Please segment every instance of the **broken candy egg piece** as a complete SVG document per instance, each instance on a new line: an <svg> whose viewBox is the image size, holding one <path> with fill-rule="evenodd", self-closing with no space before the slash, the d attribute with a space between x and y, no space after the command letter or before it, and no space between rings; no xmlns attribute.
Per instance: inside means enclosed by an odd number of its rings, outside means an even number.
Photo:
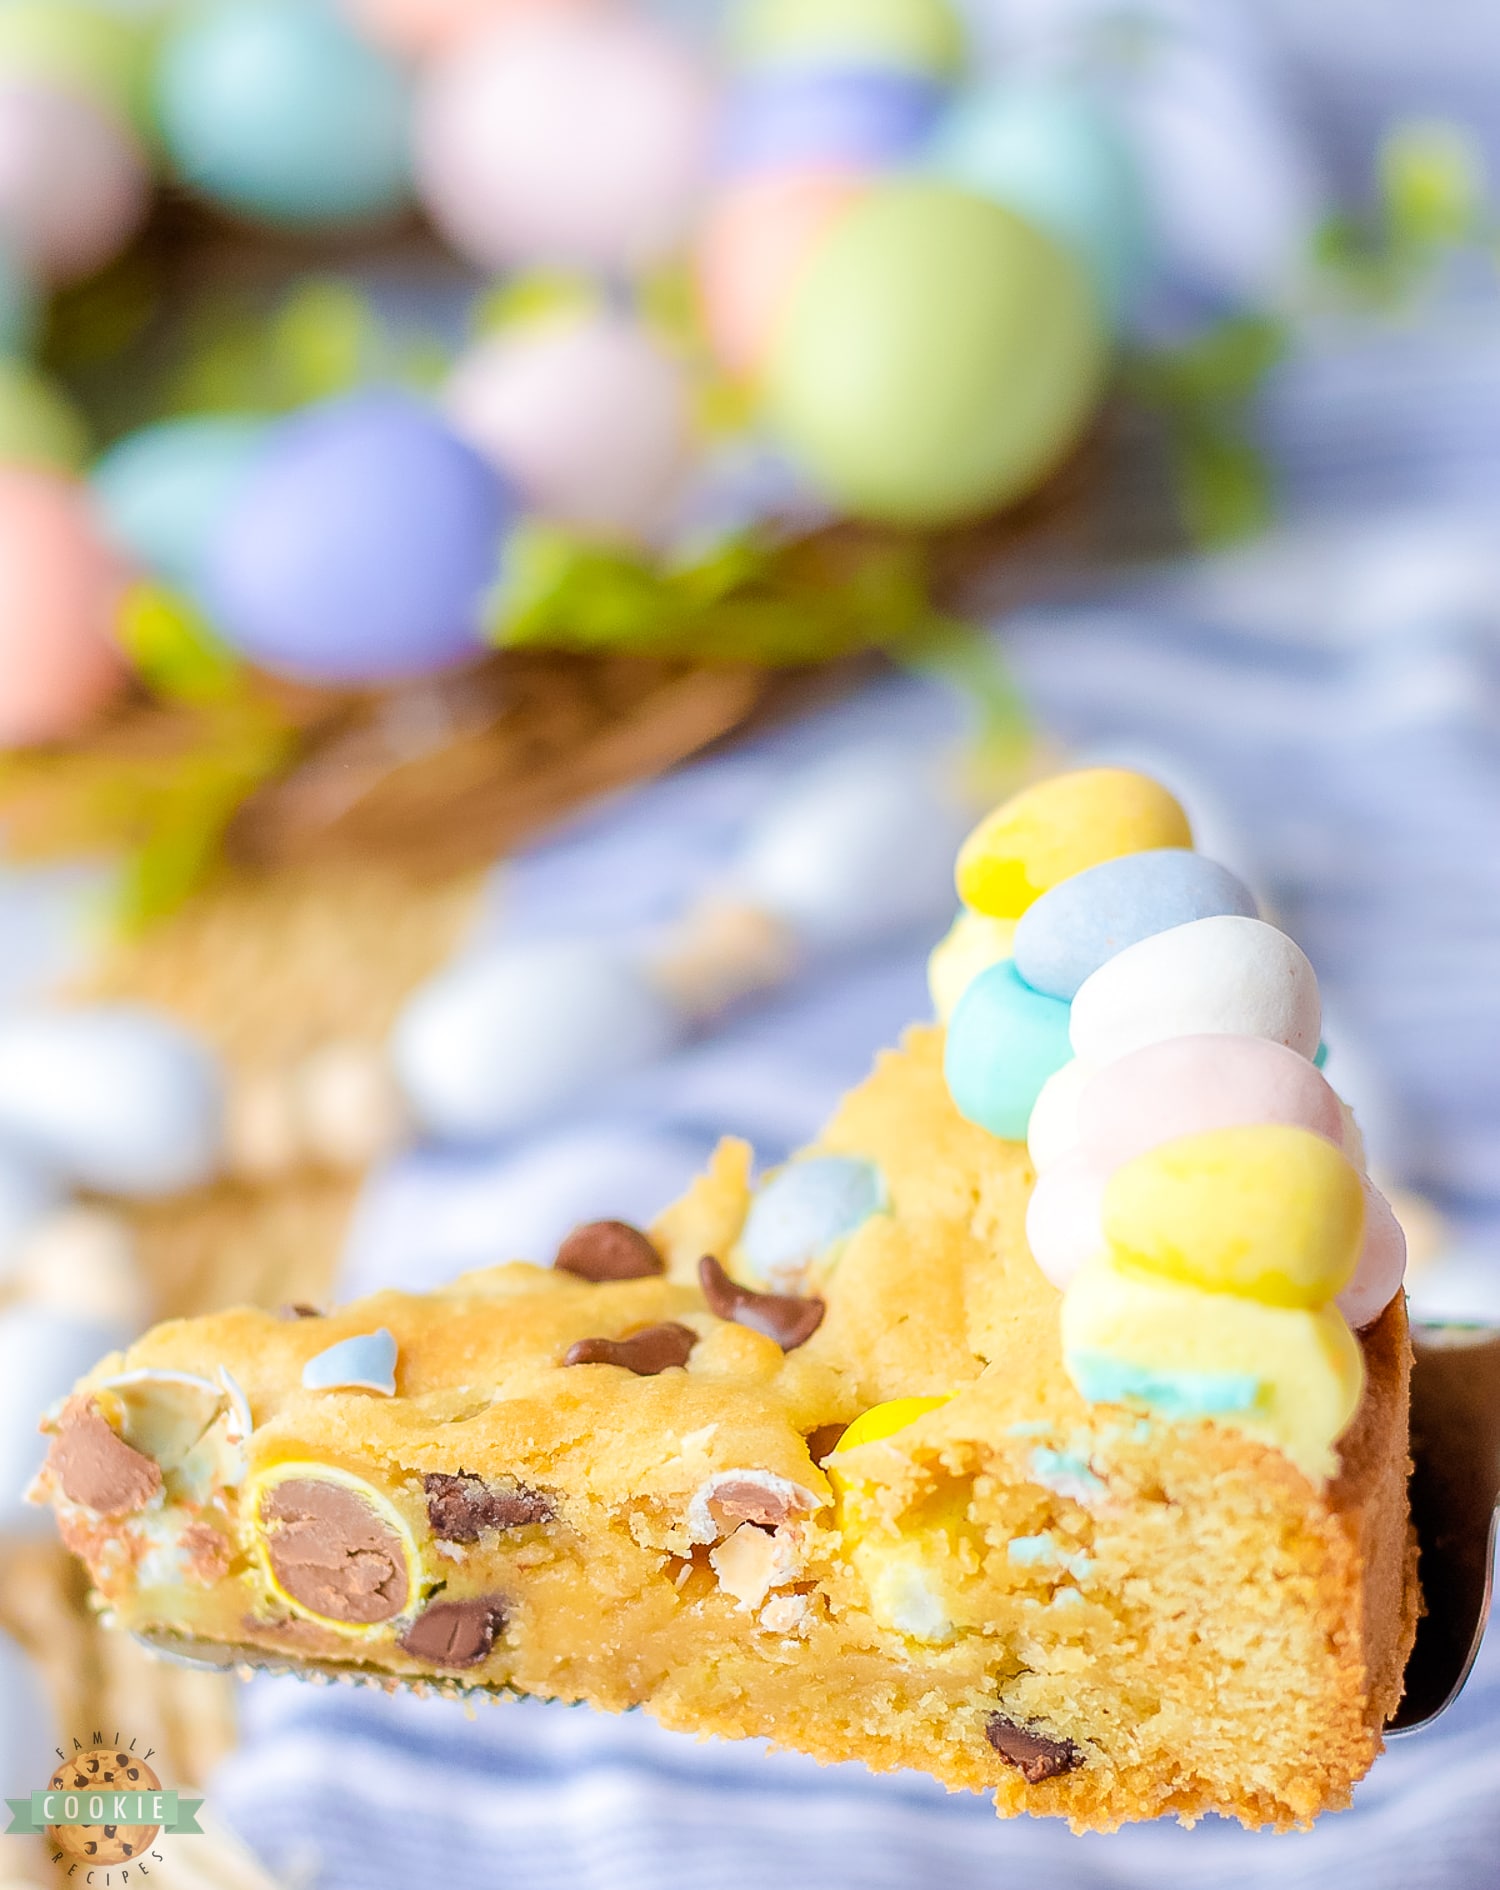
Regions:
<svg viewBox="0 0 1500 1890"><path fill-rule="evenodd" d="M719 1471L707 1478L694 1493L688 1506L687 1521L691 1540L704 1545L717 1542L744 1524L751 1523L774 1529L823 1507L824 1499L774 1472L748 1468Z"/></svg>
<svg viewBox="0 0 1500 1890"><path fill-rule="evenodd" d="M733 1255L733 1273L743 1282L762 1290L783 1294L799 1292L816 1262L835 1257L842 1245L868 1218L887 1207L888 1195L883 1176L874 1163L854 1156L830 1154L804 1156L771 1173L754 1197Z"/></svg>
<svg viewBox="0 0 1500 1890"><path fill-rule="evenodd" d="M301 1381L304 1388L311 1390L360 1389L386 1396L394 1396L398 1346L393 1334L383 1326L372 1333L353 1335L337 1342L310 1358L303 1367Z"/></svg>
<svg viewBox="0 0 1500 1890"><path fill-rule="evenodd" d="M289 1459L260 1472L247 1487L245 1500L255 1552L266 1582L278 1598L301 1615L346 1634L370 1633L401 1616L423 1587L420 1559L411 1527L388 1497L362 1478L331 1465Z"/></svg>
<svg viewBox="0 0 1500 1890"><path fill-rule="evenodd" d="M245 1446L252 1427L249 1405L239 1384L222 1367L217 1380L177 1370L141 1368L101 1381L92 1391L100 1410L128 1445L156 1463L163 1473L169 1498L201 1503L214 1489L235 1487L243 1480L246 1464Z"/></svg>

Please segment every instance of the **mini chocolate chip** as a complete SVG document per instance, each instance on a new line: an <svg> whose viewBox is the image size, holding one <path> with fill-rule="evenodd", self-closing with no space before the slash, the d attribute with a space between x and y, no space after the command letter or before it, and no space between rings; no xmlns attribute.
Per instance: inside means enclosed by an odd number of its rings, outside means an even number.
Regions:
<svg viewBox="0 0 1500 1890"><path fill-rule="evenodd" d="M283 1305L279 1310L278 1316L284 1320L298 1320L312 1318L320 1318L326 1316L323 1308L304 1302L296 1302Z"/></svg>
<svg viewBox="0 0 1500 1890"><path fill-rule="evenodd" d="M848 1426L844 1424L836 1423L821 1426L808 1434L805 1441L812 1461L820 1466L832 1452Z"/></svg>
<svg viewBox="0 0 1500 1890"><path fill-rule="evenodd" d="M502 1531L552 1521L555 1513L548 1495L520 1484L513 1487L492 1485L465 1471L455 1475L428 1472L423 1478L430 1527L438 1539L460 1543L476 1542L486 1530Z"/></svg>
<svg viewBox="0 0 1500 1890"><path fill-rule="evenodd" d="M785 1351L795 1350L811 1337L824 1318L825 1304L821 1299L758 1293L733 1281L716 1258L706 1254L699 1261L699 1283L709 1308L717 1317L739 1323L774 1340Z"/></svg>
<svg viewBox="0 0 1500 1890"><path fill-rule="evenodd" d="M404 1651L430 1664L447 1668L465 1668L481 1664L490 1653L497 1635L505 1628L507 1617L506 1603L495 1595L431 1603L400 1637L399 1644Z"/></svg>
<svg viewBox="0 0 1500 1890"><path fill-rule="evenodd" d="M665 1271L664 1261L646 1235L632 1225L616 1220L600 1220L576 1227L562 1243L554 1259L554 1268L567 1271L585 1280L598 1283L657 1276Z"/></svg>
<svg viewBox="0 0 1500 1890"><path fill-rule="evenodd" d="M570 1346L562 1362L566 1366L606 1363L623 1367L637 1375L654 1376L671 1367L684 1366L697 1340L697 1333L675 1322L646 1327L620 1340L602 1337L583 1339Z"/></svg>
<svg viewBox="0 0 1500 1890"><path fill-rule="evenodd" d="M989 1742L1004 1760L1018 1769L1027 1783L1034 1785L1069 1772L1082 1763L1082 1755L1072 1741L1047 1736L1028 1729L998 1713L992 1713L987 1720L986 1731Z"/></svg>

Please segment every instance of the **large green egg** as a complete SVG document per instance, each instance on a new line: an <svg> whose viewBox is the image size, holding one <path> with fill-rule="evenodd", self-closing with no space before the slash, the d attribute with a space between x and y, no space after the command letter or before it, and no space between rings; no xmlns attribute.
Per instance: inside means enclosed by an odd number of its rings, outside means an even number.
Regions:
<svg viewBox="0 0 1500 1890"><path fill-rule="evenodd" d="M145 92L148 39L140 22L89 0L0 0L0 76L56 86L103 104L118 119L145 131L149 118Z"/></svg>
<svg viewBox="0 0 1500 1890"><path fill-rule="evenodd" d="M1064 458L1090 417L1100 392L1108 353L1095 298L1078 265L1022 219L1001 206L941 182L912 179L882 184L837 223L805 272L778 335L766 376L767 414L775 433L828 495L854 516L896 523L937 526L982 514L1024 495Z"/></svg>
<svg viewBox="0 0 1500 1890"><path fill-rule="evenodd" d="M734 52L742 64L787 66L831 63L889 67L915 72L947 76L962 64L965 37L958 15L946 0L750 0L737 14L731 33Z"/></svg>

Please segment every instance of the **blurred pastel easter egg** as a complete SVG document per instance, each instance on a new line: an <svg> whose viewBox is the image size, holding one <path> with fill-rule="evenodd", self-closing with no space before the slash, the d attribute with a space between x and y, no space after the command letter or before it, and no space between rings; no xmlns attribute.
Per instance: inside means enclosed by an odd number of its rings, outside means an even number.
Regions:
<svg viewBox="0 0 1500 1890"><path fill-rule="evenodd" d="M1346 1158L1323 1137L1278 1123L1209 1131L1159 1146L1116 1170L1104 1188L1103 1232L1117 1266L1216 1292L1231 1293L1269 1305L1314 1309L1329 1303L1350 1281L1363 1238L1365 1205L1363 1181Z"/></svg>
<svg viewBox="0 0 1500 1890"><path fill-rule="evenodd" d="M927 141L941 111L945 91L937 82L919 73L859 65L815 66L771 70L751 76L731 93L715 145L718 170L730 178L790 167L836 167L858 173L888 169L909 160Z"/></svg>
<svg viewBox="0 0 1500 1890"><path fill-rule="evenodd" d="M608 311L522 323L481 342L459 361L444 391L443 405L453 427L501 471L531 513L590 531L642 538L659 526L688 472L696 439L692 397L685 366L640 323Z"/></svg>
<svg viewBox="0 0 1500 1890"><path fill-rule="evenodd" d="M29 466L61 472L76 472L84 464L89 448L87 423L71 399L54 383L23 362L0 356L0 465Z"/></svg>
<svg viewBox="0 0 1500 1890"><path fill-rule="evenodd" d="M73 1314L85 1310L90 1317L108 1321L132 1333L149 1322L150 1295L130 1224L119 1214L98 1206L72 1203L60 1207L30 1231L15 1254L12 1282L18 1298Z"/></svg>
<svg viewBox="0 0 1500 1890"><path fill-rule="evenodd" d="M881 182L831 229L804 273L780 329L766 375L767 419L784 444L838 503L857 516L899 524L938 525L977 515L1023 495L1057 465L1076 440L1097 400L1105 359L1102 330L1081 272L1062 252L1008 211L945 185L916 179Z"/></svg>
<svg viewBox="0 0 1500 1890"><path fill-rule="evenodd" d="M711 88L695 57L658 24L622 11L525 13L473 38L461 39L435 58L422 79L416 122L417 173L422 199L444 233L469 259L488 269L537 264L600 269L639 269L663 258L684 240L697 205L710 137Z"/></svg>
<svg viewBox="0 0 1500 1890"><path fill-rule="evenodd" d="M944 116L924 160L933 173L1005 206L1034 224L1075 257L1086 272L1110 324L1117 326L1138 298L1150 270L1149 221L1144 188L1131 147L1104 105L1079 88L1041 79L1006 79L963 93Z"/></svg>
<svg viewBox="0 0 1500 1890"><path fill-rule="evenodd" d="M0 227L7 229L25 266L48 282L67 283L94 273L124 247L144 219L150 198L146 159L126 126L85 96L0 74Z"/></svg>
<svg viewBox="0 0 1500 1890"><path fill-rule="evenodd" d="M146 131L149 117L146 99L147 38L139 22L114 9L82 0L0 0L0 74L28 79L91 98L119 120Z"/></svg>
<svg viewBox="0 0 1500 1890"><path fill-rule="evenodd" d="M944 1061L945 1078L955 1106L969 1120L1007 1140L1025 1142L1031 1112L1046 1081L1069 1060L1068 1004L1032 990L1020 977L1009 959L978 975L961 998L948 1027Z"/></svg>
<svg viewBox="0 0 1500 1890"><path fill-rule="evenodd" d="M1047 891L1020 917L1015 934L1016 968L1035 988L1070 1000L1089 976L1118 952L1154 934L1202 918L1223 915L1256 916L1256 903L1248 888L1226 869L1187 848L1150 849L1104 861L1064 880Z"/></svg>
<svg viewBox="0 0 1500 1890"><path fill-rule="evenodd" d="M93 466L89 481L107 535L140 565L187 593L195 591L207 548L241 490L267 438L266 422L245 416L197 415L161 420L129 434L104 453Z"/></svg>
<svg viewBox="0 0 1500 1890"><path fill-rule="evenodd" d="M1013 955L1014 921L993 919L964 910L929 956L927 970L929 991L938 1021L947 1025L963 993L979 973Z"/></svg>
<svg viewBox="0 0 1500 1890"><path fill-rule="evenodd" d="M804 945L821 950L846 948L940 923L952 900L942 863L950 858L964 819L933 770L900 744L874 741L839 750L793 777L756 823L732 872L734 890L790 927Z"/></svg>
<svg viewBox="0 0 1500 1890"><path fill-rule="evenodd" d="M406 203L410 186L409 97L406 76L381 50L365 41L323 0L212 0L184 11L169 29L156 64L155 102L172 169L186 186L231 211L292 229L356 225L390 216Z"/></svg>
<svg viewBox="0 0 1500 1890"><path fill-rule="evenodd" d="M82 489L50 472L0 466L0 749L66 739L82 730L123 688L126 670L110 634L127 576L98 534Z"/></svg>
<svg viewBox="0 0 1500 1890"><path fill-rule="evenodd" d="M20 353L33 342L39 325L40 301L38 291L13 241L0 231L0 355Z"/></svg>
<svg viewBox="0 0 1500 1890"><path fill-rule="evenodd" d="M6 1273L20 1242L57 1208L63 1197L63 1191L55 1171L22 1146L7 1141L0 1144L0 1278Z"/></svg>
<svg viewBox="0 0 1500 1890"><path fill-rule="evenodd" d="M455 437L428 406L404 394L370 392L334 400L285 422L267 439L206 550L199 591L222 638L252 661L277 673L319 682L384 682L473 661L485 647L482 622L484 596L494 581L513 505L500 479L472 448Z"/></svg>
<svg viewBox="0 0 1500 1890"><path fill-rule="evenodd" d="M1107 1172L1161 1144L1188 1135L1261 1123L1278 1123L1320 1135L1336 1147L1345 1147L1344 1115L1336 1094L1308 1057L1264 1037L1208 1034L1168 1037L1127 1053L1096 1072L1083 1088L1076 1107L1079 1145L1090 1162Z"/></svg>
<svg viewBox="0 0 1500 1890"><path fill-rule="evenodd" d="M1369 1326L1378 1318L1403 1285L1407 1256L1406 1235L1385 1195L1366 1177L1364 1181L1364 1228L1362 1244L1353 1274L1337 1298L1338 1309L1356 1332Z"/></svg>
<svg viewBox="0 0 1500 1890"><path fill-rule="evenodd" d="M343 0L342 9L362 35L405 56L424 56L495 21L524 12L579 9L595 4L598 0Z"/></svg>
<svg viewBox="0 0 1500 1890"><path fill-rule="evenodd" d="M964 58L964 36L958 13L943 0L751 0L736 15L732 29L732 47L737 60L747 68L836 62L886 67L945 76L958 68Z"/></svg>
<svg viewBox="0 0 1500 1890"><path fill-rule="evenodd" d="M1277 928L1257 919L1231 915L1200 919L1144 939L1109 960L1080 987L1072 1004L1072 1040L1078 1056L1100 1065L1162 1039L1209 1034L1263 1037L1311 1059L1319 1046L1321 1009L1315 972L1300 948Z"/></svg>
<svg viewBox="0 0 1500 1890"><path fill-rule="evenodd" d="M815 1263L829 1259L852 1233L888 1203L881 1170L865 1159L837 1154L803 1156L773 1173L756 1192L731 1260L734 1276L758 1289L781 1293L798 1293Z"/></svg>
<svg viewBox="0 0 1500 1890"><path fill-rule="evenodd" d="M1061 1291L1066 1290L1078 1273L1103 1251L1102 1210L1106 1178L1074 1152L1040 1175L1029 1199L1026 1217L1026 1236L1029 1249L1045 1277Z"/></svg>
<svg viewBox="0 0 1500 1890"><path fill-rule="evenodd" d="M1038 1096L1029 1120L1027 1134L1028 1153L1039 1176L1078 1153L1081 1145L1080 1108L1082 1097L1093 1081L1095 1072L1092 1066L1075 1057L1061 1067L1044 1085Z"/></svg>
<svg viewBox="0 0 1500 1890"><path fill-rule="evenodd" d="M608 943L551 939L499 948L454 964L417 992L398 1018L389 1045L392 1067L417 1121L438 1137L464 1142L490 1140L523 1131L665 1053L681 1036L681 1020L632 963Z"/></svg>
<svg viewBox="0 0 1500 1890"><path fill-rule="evenodd" d="M207 1182L217 1170L222 1142L222 1078L217 1061L195 1037L163 1015L141 1006L94 1005L71 1010L27 1010L0 1022L0 1133L50 1164L76 1184L101 1192L147 1198L172 1194Z"/></svg>
<svg viewBox="0 0 1500 1890"><path fill-rule="evenodd" d="M24 1503L24 1492L46 1456L49 1441L38 1430L38 1416L67 1396L80 1378L93 1369L103 1355L128 1344L136 1334L112 1321L95 1316L86 1305L69 1312L48 1304L20 1303L0 1308L0 1532L33 1533L49 1528L45 1511ZM0 1701L14 1697L0 1681Z"/></svg>
<svg viewBox="0 0 1500 1890"><path fill-rule="evenodd" d="M1019 918L1046 891L1102 862L1142 851L1192 847L1192 834L1179 802L1149 776L1118 768L1091 768L1053 776L1021 791L986 817L969 835L958 857L955 876L958 894L970 908L997 917Z"/></svg>
<svg viewBox="0 0 1500 1890"><path fill-rule="evenodd" d="M785 313L809 263L833 227L866 192L867 182L844 170L805 168L773 171L736 180L718 193L705 221L697 249L697 277L711 343L721 364L746 378L759 372L772 350Z"/></svg>

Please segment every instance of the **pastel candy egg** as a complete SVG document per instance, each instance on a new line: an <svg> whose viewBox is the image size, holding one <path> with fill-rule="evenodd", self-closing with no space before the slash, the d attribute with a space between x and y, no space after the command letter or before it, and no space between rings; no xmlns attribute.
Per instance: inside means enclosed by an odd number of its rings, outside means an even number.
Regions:
<svg viewBox="0 0 1500 1890"><path fill-rule="evenodd" d="M632 963L607 944L549 939L492 950L447 968L415 994L398 1018L389 1045L392 1068L417 1119L434 1134L459 1141L482 1141L522 1131L672 1049L682 1032L681 1020Z"/></svg>
<svg viewBox="0 0 1500 1890"><path fill-rule="evenodd" d="M1019 793L985 818L968 837L957 859L956 882L960 898L973 909L996 917L1018 918L1045 892L1085 870L1122 856L1152 850L1191 847L1192 839L1186 816L1173 796L1149 777L1124 769L1094 768L1054 776Z"/></svg>
<svg viewBox="0 0 1500 1890"><path fill-rule="evenodd" d="M0 749L65 739L81 731L122 689L126 674L109 632L127 577L98 536L81 490L71 483L47 472L0 467Z"/></svg>
<svg viewBox="0 0 1500 1890"><path fill-rule="evenodd" d="M1091 1401L1143 1406L1169 1421L1211 1418L1276 1446L1317 1485L1337 1472L1336 1443L1359 1407L1364 1381L1362 1352L1344 1320L1334 1308L1312 1311L1219 1294L1124 1269L1106 1257L1086 1266L1063 1298L1062 1327L1065 1366L1082 1396Z"/></svg>
<svg viewBox="0 0 1500 1890"><path fill-rule="evenodd" d="M86 97L25 80L0 76L0 226L7 230L25 267L49 282L71 282L94 273L123 248L145 217L149 199L149 179L144 156L126 127Z"/></svg>
<svg viewBox="0 0 1500 1890"><path fill-rule="evenodd" d="M1167 1038L1127 1054L1096 1072L1079 1093L1076 1122L1079 1147L1094 1166L1107 1173L1162 1143L1212 1130L1271 1123L1307 1130L1351 1154L1340 1100L1311 1060L1266 1038L1211 1034Z"/></svg>
<svg viewBox="0 0 1500 1890"><path fill-rule="evenodd" d="M1033 1108L1027 1131L1028 1153L1039 1176L1080 1149L1080 1106L1082 1097L1096 1075L1092 1066L1074 1057L1051 1076L1041 1090ZM1097 1164L1104 1172L1108 1172L1108 1164Z"/></svg>
<svg viewBox="0 0 1500 1890"><path fill-rule="evenodd" d="M207 1182L217 1170L222 1144L222 1079L216 1059L193 1037L165 1017L143 1008L123 1005L98 1005L76 1010L35 1010L17 1014L0 1023L0 1133L79 1185L101 1192L147 1198L172 1194Z"/></svg>
<svg viewBox="0 0 1500 1890"><path fill-rule="evenodd" d="M157 60L155 98L161 129L175 173L192 190L232 210L281 226L307 228L361 224L397 212L409 196L408 88L403 73L380 50L359 38L334 7L300 0L211 0L184 12L168 33Z"/></svg>
<svg viewBox="0 0 1500 1890"><path fill-rule="evenodd" d="M421 82L416 123L417 168L423 201L456 248L486 269L539 264L595 269L639 269L669 254L688 234L706 165L711 113L711 89L695 58L654 21L601 9L597 14L567 10L528 14L451 45L434 58Z"/></svg>
<svg viewBox="0 0 1500 1890"><path fill-rule="evenodd" d="M1024 1142L1032 1109L1045 1082L1070 1059L1067 1004L1036 992L1021 979L1009 959L978 975L961 998L949 1025L945 1048L944 1073L952 1099L962 1115L1004 1139Z"/></svg>
<svg viewBox="0 0 1500 1890"><path fill-rule="evenodd" d="M869 188L864 180L841 169L809 167L774 171L734 180L717 195L704 225L697 249L697 277L710 337L717 358L732 371L745 377L759 372L768 357L801 277L830 231Z"/></svg>
<svg viewBox="0 0 1500 1890"><path fill-rule="evenodd" d="M919 1418L951 1402L953 1394L936 1396L915 1396L887 1400L865 1410L844 1429L834 1447L833 1456L845 1453L868 1443L882 1441L908 1427Z"/></svg>
<svg viewBox="0 0 1500 1890"><path fill-rule="evenodd" d="M1198 920L1146 938L1111 958L1078 989L1072 1007L1072 1041L1078 1055L1099 1065L1166 1038L1207 1034L1265 1037L1311 1059L1319 1045L1321 1009L1316 977L1306 956L1284 933L1263 921L1241 916L1217 916Z"/></svg>
<svg viewBox="0 0 1500 1890"><path fill-rule="evenodd" d="M746 66L806 65L841 61L943 75L957 69L964 56L964 36L958 13L943 0L751 0L736 13L732 42L736 58Z"/></svg>
<svg viewBox="0 0 1500 1890"><path fill-rule="evenodd" d="M1102 103L1075 86L1037 78L1010 78L975 88L961 95L944 117L924 159L933 172L1000 203L1028 219L1076 257L1086 271L1108 320L1117 325L1138 298L1150 268L1149 216L1144 186L1130 145Z"/></svg>
<svg viewBox="0 0 1500 1890"><path fill-rule="evenodd" d="M457 363L442 400L453 428L501 471L531 512L594 532L642 537L659 526L688 471L696 436L685 366L642 326L618 314L601 313L528 323L483 341Z"/></svg>
<svg viewBox="0 0 1500 1890"><path fill-rule="evenodd" d="M964 992L982 971L1013 956L1014 922L963 911L929 956L927 970L929 990L938 1020L947 1025Z"/></svg>
<svg viewBox="0 0 1500 1890"><path fill-rule="evenodd" d="M1365 1207L1362 1179L1343 1155L1321 1136L1280 1124L1264 1124L1195 1134L1150 1150L1114 1172L1103 1194L1103 1233L1118 1264L1214 1292L1240 1295L1270 1305L1316 1307L1330 1302L1351 1279L1363 1236Z"/></svg>
<svg viewBox="0 0 1500 1890"><path fill-rule="evenodd" d="M344 10L354 21L363 35L404 55L426 55L501 19L531 10L546 10L570 6L580 9L594 4L596 0L343 0Z"/></svg>
<svg viewBox="0 0 1500 1890"><path fill-rule="evenodd" d="M755 1195L734 1253L734 1275L755 1288L784 1294L799 1291L813 1263L826 1258L864 1222L887 1205L885 1183L878 1167L865 1159L841 1155L811 1155L796 1160L771 1175Z"/></svg>
<svg viewBox="0 0 1500 1890"><path fill-rule="evenodd" d="M976 516L1021 497L1070 451L1098 398L1107 353L1088 285L1072 261L1011 212L940 183L906 177L881 181L830 230L802 277L781 324L766 371L767 419L775 435L827 495L858 517L900 524L936 525Z"/></svg>
<svg viewBox="0 0 1500 1890"><path fill-rule="evenodd" d="M95 502L110 539L140 564L184 592L194 592L208 545L238 496L269 434L267 423L255 417L200 415L165 419L125 436L98 459L89 476Z"/></svg>
<svg viewBox="0 0 1500 1890"><path fill-rule="evenodd" d="M1105 1178L1075 1153L1056 1163L1038 1178L1027 1206L1026 1233L1028 1247L1045 1277L1060 1290L1065 1290L1086 1264L1103 1252L1102 1217Z"/></svg>
<svg viewBox="0 0 1500 1890"><path fill-rule="evenodd" d="M88 454L88 429L81 413L57 385L21 362L0 357L0 465L35 467L60 472L77 472Z"/></svg>
<svg viewBox="0 0 1500 1890"><path fill-rule="evenodd" d="M718 166L729 177L789 166L837 166L858 172L888 168L909 158L925 141L941 107L943 88L925 76L905 71L854 65L779 68L753 77L731 96L718 142Z"/></svg>
<svg viewBox="0 0 1500 1890"><path fill-rule="evenodd" d="M1364 1237L1353 1276L1337 1297L1338 1309L1356 1332L1372 1325L1403 1286L1407 1254L1406 1236L1388 1200L1366 1176L1364 1180L1365 1202Z"/></svg>
<svg viewBox="0 0 1500 1890"><path fill-rule="evenodd" d="M200 584L203 603L226 642L266 669L311 681L380 683L472 661L485 649L482 607L495 577L513 506L498 475L423 404L403 395L373 392L336 400L283 423L265 443L206 550Z"/></svg>
<svg viewBox="0 0 1500 1890"><path fill-rule="evenodd" d="M1202 918L1225 915L1256 916L1255 898L1232 872L1183 847L1132 853L1106 861L1063 880L1041 896L1023 913L1016 928L1015 953L1018 970L1035 988L1071 1000L1085 980L1117 953L1149 936Z"/></svg>
<svg viewBox="0 0 1500 1890"><path fill-rule="evenodd" d="M37 291L13 241L0 232L0 354L18 353L31 344L35 336L39 315L39 299Z"/></svg>
<svg viewBox="0 0 1500 1890"><path fill-rule="evenodd" d="M382 1327L371 1333L352 1335L329 1346L307 1361L301 1373L302 1387L312 1390L363 1389L387 1396L394 1396L398 1346L395 1337L387 1328Z"/></svg>

